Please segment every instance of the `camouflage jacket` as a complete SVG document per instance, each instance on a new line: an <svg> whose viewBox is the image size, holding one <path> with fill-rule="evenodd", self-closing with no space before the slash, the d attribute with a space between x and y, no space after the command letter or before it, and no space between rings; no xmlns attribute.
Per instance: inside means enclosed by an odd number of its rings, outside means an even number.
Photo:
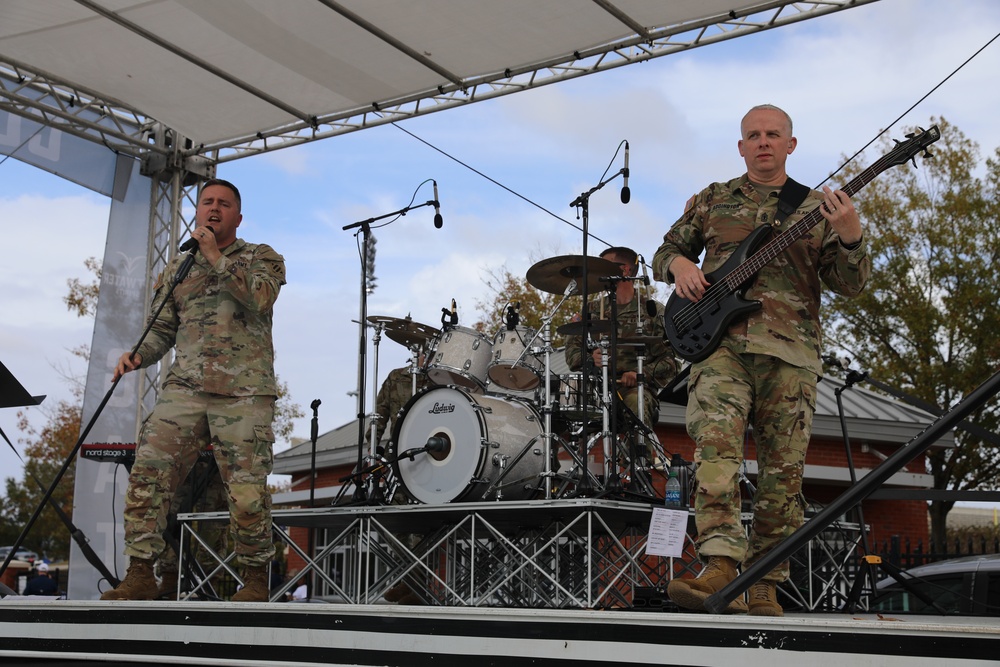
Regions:
<svg viewBox="0 0 1000 667"><path fill-rule="evenodd" d="M643 336L657 337L659 341L647 347L643 363L643 369L647 383L657 388L663 388L674 378L679 370L679 365L669 345L664 339L663 306L655 301L657 308L657 316L651 318L646 311L645 304L641 302L637 293L627 305L618 305L618 325L617 334L619 338L635 336L639 318L643 318ZM632 345L618 345L615 361L615 368L619 378L624 372L637 371L639 347ZM580 370L582 354L579 337L574 336L567 340L565 356L568 366L573 370ZM591 302L590 311L593 319L597 319L601 307L600 300L604 301L603 311L606 318L610 318L610 297L606 294Z"/></svg>
<svg viewBox="0 0 1000 667"><path fill-rule="evenodd" d="M412 384L412 374L407 366L391 370L380 387L376 398L375 414L379 416L376 425L376 443L380 442L387 427L414 394ZM416 376L416 391L419 392L430 385L425 374L421 373ZM371 434L370 429L366 434L366 441L370 438Z"/></svg>
<svg viewBox="0 0 1000 667"><path fill-rule="evenodd" d="M720 343L738 353L754 353L775 356L791 364L820 374L821 328L819 317L821 281L837 294L853 296L861 292L870 274L871 264L865 239L853 250L843 247L836 232L824 219L763 268L745 295L749 300L762 300L762 308L734 321ZM774 224L779 193L773 191L763 200L745 175L725 183L714 183L695 195L682 216L667 233L652 262L655 279L671 283L675 280L667 269L673 259L681 255L696 263L704 251L703 271L707 274L720 267L745 238L757 227ZM822 192L813 191L790 217L773 228L775 233L783 232L818 206L822 200Z"/></svg>
<svg viewBox="0 0 1000 667"><path fill-rule="evenodd" d="M138 351L142 356L142 367L156 363L174 346L175 354L165 384L174 383L192 389L225 396L276 395L272 333L272 311L280 289L285 282L284 258L265 244L250 244L238 238L234 243L222 250L222 257L211 267L200 253L183 281L174 289ZM185 256L178 256L171 261L156 282L152 306L154 313L164 299Z"/></svg>

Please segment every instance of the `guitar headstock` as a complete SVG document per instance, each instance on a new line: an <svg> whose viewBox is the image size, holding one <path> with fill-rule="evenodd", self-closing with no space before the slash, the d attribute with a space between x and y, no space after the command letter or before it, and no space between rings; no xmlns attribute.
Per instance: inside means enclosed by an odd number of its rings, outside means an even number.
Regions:
<svg viewBox="0 0 1000 667"><path fill-rule="evenodd" d="M906 134L907 140L903 142L895 139L896 147L882 158L891 166L901 165L911 160L915 168L918 167L914 157L922 152L925 159L933 156L926 148L941 137L939 127L935 125L926 130L919 128L917 132Z"/></svg>

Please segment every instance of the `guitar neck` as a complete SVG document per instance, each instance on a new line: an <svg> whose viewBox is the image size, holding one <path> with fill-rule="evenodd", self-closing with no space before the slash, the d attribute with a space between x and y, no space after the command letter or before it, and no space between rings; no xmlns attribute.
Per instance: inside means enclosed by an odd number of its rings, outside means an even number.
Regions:
<svg viewBox="0 0 1000 667"><path fill-rule="evenodd" d="M760 247L757 251L729 274L724 279L729 287L734 290L755 275L767 264L793 243L804 236L811 229L823 219L820 209L821 204L788 229ZM889 156L884 156L841 188L850 198L881 173L894 164Z"/></svg>

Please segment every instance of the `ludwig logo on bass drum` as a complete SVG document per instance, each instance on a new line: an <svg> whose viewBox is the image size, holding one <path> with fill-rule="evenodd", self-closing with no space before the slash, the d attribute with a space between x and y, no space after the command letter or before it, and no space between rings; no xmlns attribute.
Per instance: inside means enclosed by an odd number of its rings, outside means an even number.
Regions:
<svg viewBox="0 0 1000 667"><path fill-rule="evenodd" d="M450 413L455 411L455 404L443 404L435 402L432 408L427 412L430 414L435 414Z"/></svg>

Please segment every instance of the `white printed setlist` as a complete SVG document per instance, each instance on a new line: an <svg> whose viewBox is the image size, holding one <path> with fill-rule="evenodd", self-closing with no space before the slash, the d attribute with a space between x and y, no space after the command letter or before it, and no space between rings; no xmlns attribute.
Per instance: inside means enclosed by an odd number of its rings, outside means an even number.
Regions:
<svg viewBox="0 0 1000 667"><path fill-rule="evenodd" d="M665 557L682 557L689 513L685 510L674 510L655 506L652 511L646 547L646 554Z"/></svg>

